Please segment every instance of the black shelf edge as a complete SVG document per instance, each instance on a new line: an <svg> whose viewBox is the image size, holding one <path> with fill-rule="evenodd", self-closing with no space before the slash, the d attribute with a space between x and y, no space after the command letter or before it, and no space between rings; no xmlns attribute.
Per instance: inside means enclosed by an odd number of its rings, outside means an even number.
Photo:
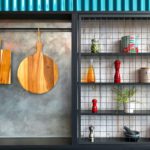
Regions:
<svg viewBox="0 0 150 150"><path fill-rule="evenodd" d="M28 145L33 146L33 145L35 146L39 146L43 145L43 146L64 145L71 145L71 138L61 137L46 137L48 138L44 137L32 137L34 138L25 137L5 138L1 137L0 140L0 146L18 146L16 145L24 146Z"/></svg>
<svg viewBox="0 0 150 150"><path fill-rule="evenodd" d="M110 115L108 116L112 115L116 115L131 116L136 116L141 115L139 116L144 115L150 115L150 110L135 110L134 113L126 113L122 110L100 110L96 113L92 113L92 111L90 110L82 110L80 113L80 115L94 115L92 116L101 115Z"/></svg>
<svg viewBox="0 0 150 150"><path fill-rule="evenodd" d="M137 142L133 142L127 141L125 137L122 137L118 138L95 138L94 142L92 143L90 142L88 138L81 138L79 141L80 144L87 144L85 145L89 144L91 145L98 144L129 144L127 143L132 144L139 144L143 143L150 142L150 138L140 138Z"/></svg>
<svg viewBox="0 0 150 150"><path fill-rule="evenodd" d="M97 82L93 83L79 82L77 83L80 85L94 85L92 86L97 85L102 85L106 86L104 85L108 86L106 85L110 86L110 85L114 86L118 86L129 85L134 85L132 86L137 85L150 85L150 83L137 83L139 82L135 83L131 83L133 82L127 83L112 83L114 82L107 83L109 82L105 83Z"/></svg>
<svg viewBox="0 0 150 150"><path fill-rule="evenodd" d="M150 53L127 53L129 54L123 53L81 53L81 56L93 56L98 57L105 56L109 57L114 56L124 56L122 57L127 56L150 56ZM77 54L80 55L80 53Z"/></svg>

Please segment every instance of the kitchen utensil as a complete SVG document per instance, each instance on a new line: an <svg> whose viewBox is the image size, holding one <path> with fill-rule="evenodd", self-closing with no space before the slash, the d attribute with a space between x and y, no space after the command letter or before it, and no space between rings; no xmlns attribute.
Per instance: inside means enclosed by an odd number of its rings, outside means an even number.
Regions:
<svg viewBox="0 0 150 150"><path fill-rule="evenodd" d="M114 83L120 83L121 82L120 71L120 67L121 61L119 60L115 60L114 64L115 66L115 70Z"/></svg>
<svg viewBox="0 0 150 150"><path fill-rule="evenodd" d="M124 132L125 138L126 136L126 141L133 142L137 142L139 140L140 136L139 132L138 131L134 131L133 130L134 134L131 134Z"/></svg>
<svg viewBox="0 0 150 150"><path fill-rule="evenodd" d="M136 132L132 130L126 126L124 126L124 130L127 131L125 132L131 135L134 135L135 133Z"/></svg>
<svg viewBox="0 0 150 150"><path fill-rule="evenodd" d="M35 53L34 54L27 57L20 63L17 74L19 82L24 89L32 93L38 94L42 94L47 92L52 89L57 82L58 78L58 67L56 63L55 63L53 59L43 54L42 49L42 45L43 47L41 40L40 32L38 29L38 40L36 44L37 49Z"/></svg>
<svg viewBox="0 0 150 150"><path fill-rule="evenodd" d="M137 131L132 130L126 126L124 126L124 131L125 129L124 134L125 136L127 141L133 142L137 142L138 141L140 137L140 133Z"/></svg>
<svg viewBox="0 0 150 150"><path fill-rule="evenodd" d="M0 84L11 84L11 52L10 50L2 49L2 39L0 39L0 44L1 48L0 53Z"/></svg>
<svg viewBox="0 0 150 150"><path fill-rule="evenodd" d="M92 142L93 144L94 140L94 126L89 126L89 132L90 130L89 137L90 142Z"/></svg>
<svg viewBox="0 0 150 150"><path fill-rule="evenodd" d="M92 106L93 104L92 109L93 114L94 113L98 112L97 104L97 100L95 99L92 100Z"/></svg>

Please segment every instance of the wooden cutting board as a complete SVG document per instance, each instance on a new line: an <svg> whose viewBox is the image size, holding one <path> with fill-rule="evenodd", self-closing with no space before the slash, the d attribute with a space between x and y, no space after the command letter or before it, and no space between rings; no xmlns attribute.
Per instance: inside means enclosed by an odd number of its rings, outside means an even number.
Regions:
<svg viewBox="0 0 150 150"><path fill-rule="evenodd" d="M55 63L53 59L45 55L43 55L42 48L42 43L40 37L40 33L38 30L38 38L37 45L36 43L37 48L36 52L34 54L27 57L20 63L17 74L19 82L24 89L32 93L38 94L42 94L47 92L52 89L58 80L58 67L56 63Z"/></svg>
<svg viewBox="0 0 150 150"><path fill-rule="evenodd" d="M0 50L0 84L11 84L11 51L9 50Z"/></svg>

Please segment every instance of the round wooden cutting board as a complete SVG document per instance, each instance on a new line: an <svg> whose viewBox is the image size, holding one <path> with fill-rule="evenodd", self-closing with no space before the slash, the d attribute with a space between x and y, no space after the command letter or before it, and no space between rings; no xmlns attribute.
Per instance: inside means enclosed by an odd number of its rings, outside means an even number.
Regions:
<svg viewBox="0 0 150 150"><path fill-rule="evenodd" d="M38 94L42 94L47 92L53 88L56 84L58 80L58 67L56 63L55 63L53 59L43 54L42 49L42 43L40 37L40 31L38 31L38 40L36 46L37 44L37 50L34 54L27 57L20 63L18 70L17 75L19 82L24 89L32 93Z"/></svg>

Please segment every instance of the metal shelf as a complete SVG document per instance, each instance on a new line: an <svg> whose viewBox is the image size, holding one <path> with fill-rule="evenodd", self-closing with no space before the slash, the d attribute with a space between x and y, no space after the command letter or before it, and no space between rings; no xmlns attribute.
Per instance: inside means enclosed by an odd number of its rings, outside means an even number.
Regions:
<svg viewBox="0 0 150 150"><path fill-rule="evenodd" d="M150 115L150 110L137 110L133 112L135 113L126 113L122 110L101 110L96 113L92 113L92 111L90 110L82 110L80 113L80 115L110 115L108 116L113 115L119 115L126 116L124 115L128 116L132 116L145 115Z"/></svg>
<svg viewBox="0 0 150 150"><path fill-rule="evenodd" d="M15 137L13 138L10 137L6 138L1 138L0 141L0 146L19 146L17 145L24 146L30 145L39 146L47 146L60 145L62 146L67 145L71 145L71 138L55 137Z"/></svg>
<svg viewBox="0 0 150 150"><path fill-rule="evenodd" d="M125 53L81 53L81 56L87 56L100 57L104 56L108 57L117 56L124 56L122 57L127 56L127 57L130 56L128 57L133 56L150 56L150 53L127 53L129 54ZM79 52L78 55L80 55Z"/></svg>
<svg viewBox="0 0 150 150"><path fill-rule="evenodd" d="M150 142L150 139L148 138L140 138L138 142L133 142L127 141L125 137L115 138L111 138L107 137L109 138L95 138L94 143L91 143L88 138L81 138L79 141L80 144L91 144L89 145L96 144L100 144L105 143L109 144L107 143L112 144L128 144L126 143L135 144L140 144L146 142Z"/></svg>
<svg viewBox="0 0 150 150"><path fill-rule="evenodd" d="M98 82L92 83L78 82L79 85L92 85L92 86L96 85L109 86L118 86L131 85L148 85L146 86L150 85L150 83L137 83L139 82L135 83L112 83L114 82L107 83L109 82L105 83Z"/></svg>

